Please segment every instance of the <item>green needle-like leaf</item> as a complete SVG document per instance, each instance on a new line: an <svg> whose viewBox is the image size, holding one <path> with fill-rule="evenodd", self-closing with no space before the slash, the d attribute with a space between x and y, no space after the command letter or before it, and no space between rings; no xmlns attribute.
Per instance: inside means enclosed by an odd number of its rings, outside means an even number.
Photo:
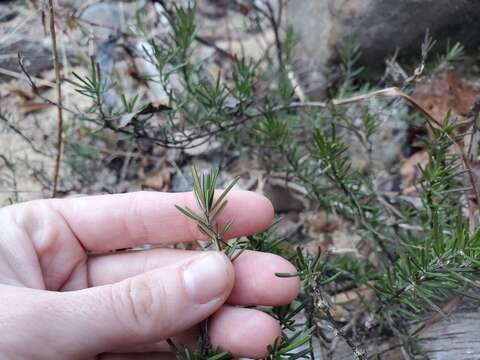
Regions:
<svg viewBox="0 0 480 360"><path fill-rule="evenodd" d="M227 206L228 202L226 199L216 210L215 213L211 219L212 224L215 224L218 219L218 218L226 206Z"/></svg>
<svg viewBox="0 0 480 360"><path fill-rule="evenodd" d="M213 206L212 209L215 209L223 200L227 195L231 189L235 186L238 181L239 181L240 177L236 177L227 187L222 193Z"/></svg>

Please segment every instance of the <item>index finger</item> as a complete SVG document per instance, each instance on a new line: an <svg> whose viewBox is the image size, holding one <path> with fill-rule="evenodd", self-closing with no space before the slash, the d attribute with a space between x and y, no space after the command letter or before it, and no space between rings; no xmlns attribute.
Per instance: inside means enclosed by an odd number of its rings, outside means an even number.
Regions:
<svg viewBox="0 0 480 360"><path fill-rule="evenodd" d="M179 212L174 206L177 205L195 210L198 208L193 193L134 192L134 193L93 196L55 200L50 204L60 213L67 223L70 229L86 250L95 251L105 251L148 244L170 244L197 240L206 238L198 229L196 223ZM263 230L271 224L273 216L273 207L268 199L259 194L247 191L232 191L227 196L228 204L219 217L218 222L220 227L232 218L234 222L224 237L229 238L252 234Z"/></svg>

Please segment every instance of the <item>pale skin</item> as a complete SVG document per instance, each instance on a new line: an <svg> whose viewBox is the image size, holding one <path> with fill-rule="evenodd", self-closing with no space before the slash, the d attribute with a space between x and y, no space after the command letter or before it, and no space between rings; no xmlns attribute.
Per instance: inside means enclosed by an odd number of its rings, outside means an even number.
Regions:
<svg viewBox="0 0 480 360"><path fill-rule="evenodd" d="M179 213L174 204L196 208L194 196L190 193L171 194L167 193L140 192L127 194L97 196L27 202L0 209L0 359L153 359L172 358L164 339L171 338L179 345L192 345L196 341L199 323L208 318L210 340L213 345L240 357L260 358L266 355L266 346L281 334L278 322L261 311L241 306L260 305L268 306L289 304L299 292L299 280L295 278L278 278L275 272L295 272L294 265L275 255L250 251L244 253L232 263L222 253L163 249L104 254L111 250L135 247L145 244L171 245L203 238L193 221ZM261 231L272 223L273 209L269 201L261 195L244 191L232 191L227 198L229 203L219 219L220 225L229 219L235 220L226 237L232 238Z"/></svg>

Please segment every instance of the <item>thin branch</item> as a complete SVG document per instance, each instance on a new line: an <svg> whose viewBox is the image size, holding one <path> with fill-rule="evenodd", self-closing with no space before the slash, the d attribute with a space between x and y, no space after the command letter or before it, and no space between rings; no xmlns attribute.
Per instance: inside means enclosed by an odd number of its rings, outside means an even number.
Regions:
<svg viewBox="0 0 480 360"><path fill-rule="evenodd" d="M268 11L268 19L271 25L274 32L275 43L277 58L278 63L280 72L283 72L285 68L283 58L283 52L282 43L280 37L279 29L281 18L283 11L283 4L281 0L279 1L278 17L275 17L275 13L271 3L267 0L266 4Z"/></svg>
<svg viewBox="0 0 480 360"><path fill-rule="evenodd" d="M198 42L208 47L210 47L215 50L218 54L232 61L236 61L236 56L225 50L221 48L213 42L203 37L196 35L195 38Z"/></svg>
<svg viewBox="0 0 480 360"><path fill-rule="evenodd" d="M44 82L39 84L44 84L45 80L40 79L36 79L29 74L24 64L24 59L21 53L18 53L18 62L21 72L25 75L33 93L38 97L47 103L58 108L59 106L65 111L76 116L80 116L91 122L94 120L87 117L86 114L73 110L46 97L41 93L35 81L39 80ZM52 84L47 86L55 87L57 84Z"/></svg>
<svg viewBox="0 0 480 360"><path fill-rule="evenodd" d="M57 153L54 170L52 197L56 197L57 193L61 158L63 143L63 119L62 96L59 56L58 53L55 26L55 14L53 0L49 0L50 26L50 30L52 42L52 48L55 74L56 78L57 104Z"/></svg>
<svg viewBox="0 0 480 360"><path fill-rule="evenodd" d="M366 350L359 348L353 341L346 333L344 328L339 326L333 316L330 310L328 302L324 299L320 289L318 285L314 287L312 295L314 302L314 306L323 313L324 313L328 321L333 328L336 334L342 338L351 349L356 359L361 360L367 360L368 356Z"/></svg>
<svg viewBox="0 0 480 360"><path fill-rule="evenodd" d="M21 137L21 138L29 144L33 151L44 156L48 156L46 153L36 147L36 146L30 138L21 132L18 128L14 126L4 114L0 112L0 120L6 123L7 128L10 130Z"/></svg>

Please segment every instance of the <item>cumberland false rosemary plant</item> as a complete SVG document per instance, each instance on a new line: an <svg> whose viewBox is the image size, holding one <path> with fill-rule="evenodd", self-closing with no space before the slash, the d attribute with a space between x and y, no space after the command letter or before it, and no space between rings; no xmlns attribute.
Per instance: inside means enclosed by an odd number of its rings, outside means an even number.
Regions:
<svg viewBox="0 0 480 360"><path fill-rule="evenodd" d="M196 223L209 242L208 249L223 251L234 261L244 249L272 252L292 261L297 267L297 273L277 276L299 276L303 289L293 304L264 310L282 323L283 335L269 349L271 359L314 358L313 341L318 341L331 352L326 327L347 343L358 358L366 358L364 350L373 338L395 337L411 358L418 353L418 326L413 327L430 311L441 311L442 302L454 295L476 297L480 270L480 237L473 210L480 204L468 175L473 171L464 160L457 144L479 130L475 115L460 127L451 114L442 122L432 124L425 109L414 108L404 113L396 112L387 121L404 121L415 135L413 148L428 152L428 163L416 166L412 187L416 196L405 196L398 190L386 191L378 186L378 180L384 175L369 165L361 171L354 166L355 151L349 139L357 139L369 156L377 145L373 139L383 125L371 107L347 108L345 104L356 104L374 97L368 91L367 75L356 65L360 49L354 45L342 51L336 86L329 90L332 100L326 103L299 101L298 88L291 80L289 69L295 64L292 52L295 36L288 29L280 53L282 67L276 70L274 56L268 52L257 62L240 55L228 61L224 58L222 71L213 75L205 71L202 61L196 61L192 54L203 40L198 38L195 20L195 7L169 6L165 0L172 32L167 39L150 39L142 57L156 68L158 75L150 75L145 79L165 86L169 101L159 109L124 95L117 108L109 109L104 103L104 82L96 64L92 60L91 75L74 80L77 90L92 99L92 106L81 118L139 144L183 149L214 140L220 141L224 154L236 153L253 158L267 177L277 173L286 185L301 188L303 196L310 201L308 212L326 211L340 217L360 240L355 246L368 249L368 255L352 255L308 250L277 238L273 227L263 233L226 242L225 234L235 219L227 219L221 228L216 223L228 204L226 197L237 178L215 199L214 192L219 171L201 174L194 168L191 173L198 210L178 207L179 211ZM427 56L435 44L428 37L421 51L421 65L404 84L393 83L408 92L421 73L450 63L462 55L462 46L447 47L447 53L429 62ZM341 319L334 316L335 299L341 292L368 289L369 299L361 299L351 318ZM189 352L176 349L175 354L183 359L213 359L220 354L210 351ZM381 103L382 111L398 107L398 101ZM169 81L174 75L182 87L169 89ZM391 177L399 170L394 166L387 176ZM245 1L254 8L255 1Z"/></svg>

